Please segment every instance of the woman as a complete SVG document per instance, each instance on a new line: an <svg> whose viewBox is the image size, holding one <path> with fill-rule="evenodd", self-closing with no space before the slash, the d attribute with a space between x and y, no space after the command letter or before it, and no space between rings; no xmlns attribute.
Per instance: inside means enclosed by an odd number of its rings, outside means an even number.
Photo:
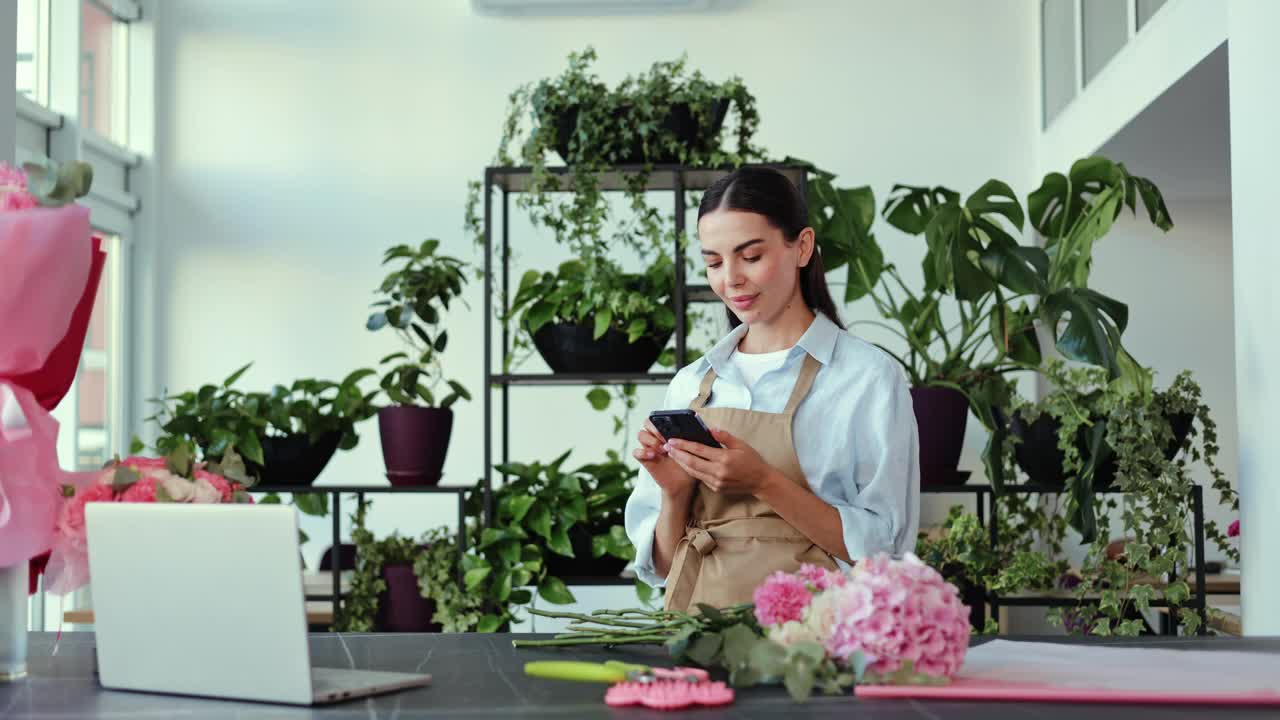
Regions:
<svg viewBox="0 0 1280 720"><path fill-rule="evenodd" d="M903 553L913 549L918 520L919 490L918 445L911 398L901 369L889 355L845 332L828 289L803 199L787 177L771 169L740 168L716 183L704 194L699 209L698 233L710 287L725 302L731 331L702 358L681 369L668 387L664 408L690 407L703 419L722 448L662 437L647 421L633 453L645 469L626 506L626 530L636 549L636 572L647 584L666 587L666 608L683 611L702 603L720 607L750 601L754 588L772 571L793 571L806 562L833 569L878 552Z"/></svg>

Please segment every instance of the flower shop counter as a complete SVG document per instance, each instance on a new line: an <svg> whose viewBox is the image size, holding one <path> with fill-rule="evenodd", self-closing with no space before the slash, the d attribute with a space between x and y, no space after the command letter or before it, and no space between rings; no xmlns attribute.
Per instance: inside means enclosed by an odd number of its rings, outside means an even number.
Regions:
<svg viewBox="0 0 1280 720"><path fill-rule="evenodd" d="M533 660L566 659L597 661L616 659L663 665L665 658L661 648L561 650L513 649L510 635L311 635L311 650L316 665L365 669L433 673L434 681L430 687L324 707L306 708L101 690L94 675L94 635L86 632L63 633L54 655L55 633L35 633L31 637L29 678L0 686L0 716L6 720L50 720L54 718L156 718L270 720L313 717L360 718L549 717L657 717L654 711L608 709L603 703L604 685L529 678L523 674L523 663ZM1205 717L1206 707L1035 705L1027 703L945 703L816 696L804 705L795 704L780 687L740 690L735 705L691 713L698 718L784 717L789 718L969 718L983 720L1002 717L1076 720L1085 712L1091 720ZM1122 642L1183 649L1214 649L1280 653L1280 638L1195 638L1134 639ZM1212 708L1214 718L1275 717L1275 709Z"/></svg>

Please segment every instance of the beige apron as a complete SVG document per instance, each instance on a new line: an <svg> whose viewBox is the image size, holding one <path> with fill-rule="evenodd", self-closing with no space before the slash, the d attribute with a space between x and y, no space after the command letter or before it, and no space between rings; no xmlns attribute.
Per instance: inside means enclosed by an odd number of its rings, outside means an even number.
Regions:
<svg viewBox="0 0 1280 720"><path fill-rule="evenodd" d="M669 576L665 605L668 610L687 611L702 602L717 608L750 602L755 588L769 575L778 570L792 572L807 563L830 569L838 567L832 557L783 519L768 504L749 494L731 495L714 491L698 482L692 504L689 527L677 546ZM794 415L822 365L812 356L807 354L790 397L782 414L739 409L706 407L716 378L715 369L709 369L702 381L699 394L690 405L709 426L721 428L750 445L770 464L799 486L809 490L794 448L792 429Z"/></svg>

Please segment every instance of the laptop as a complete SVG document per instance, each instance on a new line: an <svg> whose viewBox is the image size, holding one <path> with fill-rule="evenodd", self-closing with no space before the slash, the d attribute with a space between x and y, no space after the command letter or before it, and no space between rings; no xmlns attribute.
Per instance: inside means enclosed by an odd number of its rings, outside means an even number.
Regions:
<svg viewBox="0 0 1280 720"><path fill-rule="evenodd" d="M290 505L91 503L85 507L100 682L105 688L305 705L329 703L427 685L431 675L311 667L296 513Z"/></svg>

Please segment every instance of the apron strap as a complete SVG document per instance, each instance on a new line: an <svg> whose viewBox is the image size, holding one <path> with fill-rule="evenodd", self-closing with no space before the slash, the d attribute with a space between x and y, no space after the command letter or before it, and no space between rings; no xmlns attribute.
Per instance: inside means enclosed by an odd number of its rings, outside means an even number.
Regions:
<svg viewBox="0 0 1280 720"><path fill-rule="evenodd" d="M714 382L717 376L714 367L709 367L700 384L699 393L691 403L689 408L695 410L701 409L705 407L710 398Z"/></svg>
<svg viewBox="0 0 1280 720"><path fill-rule="evenodd" d="M665 609L688 612L702 566L704 557L712 553L718 545L718 539L760 539L772 542L795 543L812 543L809 539L784 520L776 516L731 518L710 528L693 525L686 528L686 533L678 545L669 575L675 581L669 586L666 596Z"/></svg>
<svg viewBox="0 0 1280 720"><path fill-rule="evenodd" d="M806 352L803 364L783 413L788 416L794 416L798 407L807 395L818 371L821 367L821 363L813 356Z"/></svg>

